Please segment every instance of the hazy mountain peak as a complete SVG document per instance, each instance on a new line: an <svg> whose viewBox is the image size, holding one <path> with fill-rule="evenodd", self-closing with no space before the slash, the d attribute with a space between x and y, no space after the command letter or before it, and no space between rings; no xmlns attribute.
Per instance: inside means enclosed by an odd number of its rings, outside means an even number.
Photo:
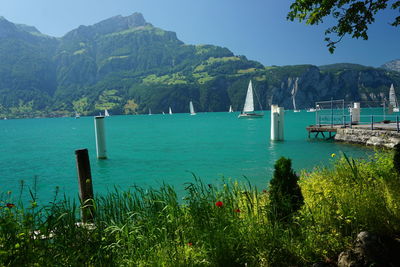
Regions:
<svg viewBox="0 0 400 267"><path fill-rule="evenodd" d="M126 30L132 28L141 27L152 24L146 22L146 21L141 13L136 12L129 16L124 16L118 15L104 20L92 25L88 26L84 26L82 25L66 34L65 36L67 39L72 38L79 36L85 36L87 37L97 35L103 35Z"/></svg>
<svg viewBox="0 0 400 267"><path fill-rule="evenodd" d="M393 60L386 63L381 66L382 68L386 69L400 72L400 59L395 59L397 60Z"/></svg>
<svg viewBox="0 0 400 267"><path fill-rule="evenodd" d="M34 34L41 34L41 33L36 27L23 24L15 24L18 29L20 30Z"/></svg>
<svg viewBox="0 0 400 267"><path fill-rule="evenodd" d="M15 36L17 32L18 31L16 26L3 17L0 17L0 38Z"/></svg>

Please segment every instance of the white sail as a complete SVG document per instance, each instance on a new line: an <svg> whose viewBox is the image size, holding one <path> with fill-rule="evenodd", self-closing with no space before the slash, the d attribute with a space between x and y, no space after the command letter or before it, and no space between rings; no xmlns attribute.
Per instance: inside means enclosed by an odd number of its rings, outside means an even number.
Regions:
<svg viewBox="0 0 400 267"><path fill-rule="evenodd" d="M229 111L231 114L233 111L232 106L230 104Z"/></svg>
<svg viewBox="0 0 400 267"><path fill-rule="evenodd" d="M149 111L149 115L152 115L151 110L150 108Z"/></svg>
<svg viewBox="0 0 400 267"><path fill-rule="evenodd" d="M389 95L389 104L392 105L393 108L398 108L398 103L393 84L392 83L390 88Z"/></svg>
<svg viewBox="0 0 400 267"><path fill-rule="evenodd" d="M191 100L189 105L190 107L190 113L191 115L195 115L197 113L195 113L192 101Z"/></svg>
<svg viewBox="0 0 400 267"><path fill-rule="evenodd" d="M172 115L172 110L170 106L169 109L169 114Z"/></svg>
<svg viewBox="0 0 400 267"><path fill-rule="evenodd" d="M254 106L253 91L251 79L248 86L248 88L246 98L243 110L243 112L253 112L254 110Z"/></svg>
<svg viewBox="0 0 400 267"><path fill-rule="evenodd" d="M104 114L105 117L109 117L110 116L107 109L105 109Z"/></svg>

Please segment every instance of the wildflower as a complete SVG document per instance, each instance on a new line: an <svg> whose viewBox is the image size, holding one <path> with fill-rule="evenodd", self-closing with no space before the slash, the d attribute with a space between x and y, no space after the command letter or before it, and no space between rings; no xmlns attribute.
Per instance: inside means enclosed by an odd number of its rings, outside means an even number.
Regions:
<svg viewBox="0 0 400 267"><path fill-rule="evenodd" d="M331 156L333 158L337 155L334 153L332 153Z"/></svg>
<svg viewBox="0 0 400 267"><path fill-rule="evenodd" d="M11 208L15 207L15 205L11 203L7 203L6 206L7 208Z"/></svg>
<svg viewBox="0 0 400 267"><path fill-rule="evenodd" d="M240 213L242 211L238 208L234 210L236 213Z"/></svg>
<svg viewBox="0 0 400 267"><path fill-rule="evenodd" d="M222 207L223 206L223 202L222 201L218 201L214 204L218 207Z"/></svg>
<svg viewBox="0 0 400 267"><path fill-rule="evenodd" d="M192 242L188 242L187 244L188 246L192 246L194 244Z"/></svg>

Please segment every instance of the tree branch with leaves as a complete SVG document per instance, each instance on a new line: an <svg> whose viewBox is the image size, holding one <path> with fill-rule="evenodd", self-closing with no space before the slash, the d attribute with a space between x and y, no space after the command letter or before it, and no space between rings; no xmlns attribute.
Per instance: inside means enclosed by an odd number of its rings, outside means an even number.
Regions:
<svg viewBox="0 0 400 267"><path fill-rule="evenodd" d="M398 11L400 14L400 0L314 0L296 0L290 7L290 11L287 16L287 19L292 21L297 20L301 22L305 21L306 24L311 25L317 25L324 22L322 21L327 17L333 17L338 23L325 31L327 46L330 52L333 53L336 48L336 44L340 42L345 35L351 35L352 38L361 38L368 41L368 29L369 25L375 22L375 17L378 12L389 8ZM389 24L396 27L400 25L400 16L398 16ZM334 40L330 38L333 35L337 36Z"/></svg>

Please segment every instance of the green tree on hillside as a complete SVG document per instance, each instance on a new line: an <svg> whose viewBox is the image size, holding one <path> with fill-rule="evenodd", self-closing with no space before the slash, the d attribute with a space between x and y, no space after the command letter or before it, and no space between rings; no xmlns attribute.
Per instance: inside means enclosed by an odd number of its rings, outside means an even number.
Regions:
<svg viewBox="0 0 400 267"><path fill-rule="evenodd" d="M115 90L104 90L102 94L101 94L96 102L95 106L96 110L102 110L106 109L110 110L119 106L122 99L123 98L117 95L118 91L114 89Z"/></svg>
<svg viewBox="0 0 400 267"><path fill-rule="evenodd" d="M290 7L290 11L287 16L287 19L292 20L305 21L306 24L315 25L322 23L324 18L331 16L337 21L336 25L328 28L325 32L327 44L330 52L333 53L336 47L336 44L341 41L344 36L348 34L353 38L368 40L368 26L375 22L375 18L378 12L389 8L400 12L400 1L386 0L302 0L296 0ZM400 16L396 16L391 24L393 26L400 26ZM339 39L333 40L331 39L330 35L335 35Z"/></svg>
<svg viewBox="0 0 400 267"><path fill-rule="evenodd" d="M89 105L88 104L88 99L87 97L83 97L77 100L72 102L74 110L80 114L86 115L88 110Z"/></svg>
<svg viewBox="0 0 400 267"><path fill-rule="evenodd" d="M138 104L136 104L134 99L130 99L132 100L128 100L126 104L124 106L124 113L127 114L137 114Z"/></svg>

